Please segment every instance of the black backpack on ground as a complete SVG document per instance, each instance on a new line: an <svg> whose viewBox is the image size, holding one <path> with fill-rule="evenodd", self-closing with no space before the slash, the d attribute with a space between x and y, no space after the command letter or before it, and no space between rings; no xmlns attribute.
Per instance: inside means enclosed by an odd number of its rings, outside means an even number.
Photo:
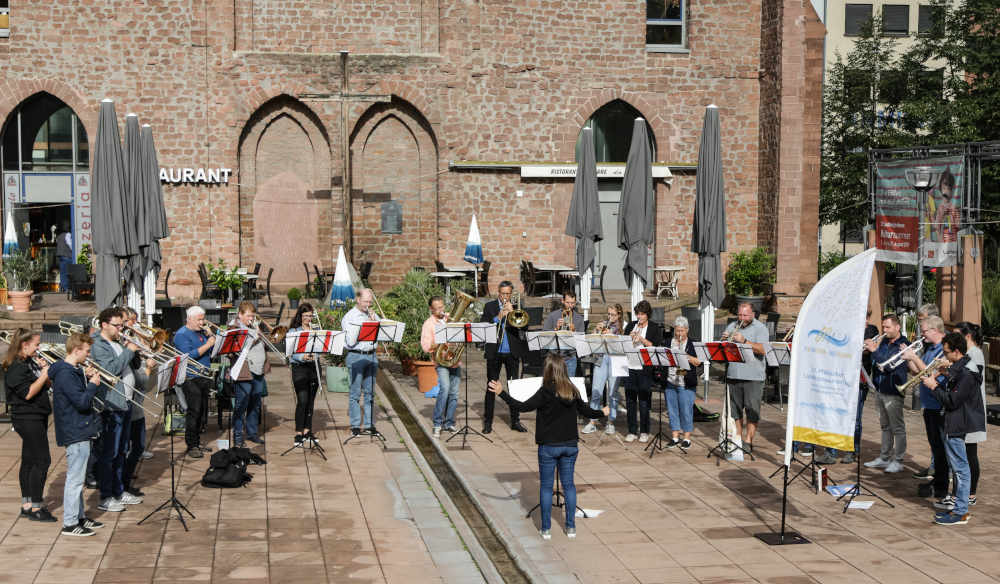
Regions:
<svg viewBox="0 0 1000 584"><path fill-rule="evenodd" d="M250 464L266 464L260 456L254 454L245 448L233 448L218 451L212 454L210 461L210 467L203 476L202 485L211 488L234 488L244 486L252 480L253 475L246 472L246 467Z"/></svg>

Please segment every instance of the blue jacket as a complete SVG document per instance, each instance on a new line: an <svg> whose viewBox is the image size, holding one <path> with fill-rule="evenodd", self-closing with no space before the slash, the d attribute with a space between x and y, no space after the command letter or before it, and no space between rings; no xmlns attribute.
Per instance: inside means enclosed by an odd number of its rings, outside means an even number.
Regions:
<svg viewBox="0 0 1000 584"><path fill-rule="evenodd" d="M880 370L877 365L887 360L909 344L905 336L901 336L891 343L886 337L872 354L871 359L873 364L872 381L879 393L889 395L900 396L896 387L906 382L907 378L907 362L902 360L896 368L885 371Z"/></svg>
<svg viewBox="0 0 1000 584"><path fill-rule="evenodd" d="M116 354L109 341L98 335L92 347L91 358L96 364L112 375L122 377L131 366L131 361L135 353L126 348L120 354ZM105 404L105 410L114 411L128 411L131 405L125 398L126 391L123 383L119 383L116 392L102 384L98 396Z"/></svg>
<svg viewBox="0 0 1000 584"><path fill-rule="evenodd" d="M90 439L98 435L101 427L101 419L93 407L93 401L99 387L87 381L82 370L63 361L58 361L50 366L48 373L52 381L53 399L53 411L56 439L58 446L65 446Z"/></svg>
<svg viewBox="0 0 1000 584"><path fill-rule="evenodd" d="M190 330L187 326L182 326L175 334L173 340L174 346L180 351L189 355L189 359L198 362L208 368L211 364L211 358L212 352L210 349L200 356L197 349L207 341L207 336L201 331Z"/></svg>
<svg viewBox="0 0 1000 584"><path fill-rule="evenodd" d="M943 409L941 402L935 397L936 394L923 384L921 383L919 389L920 402L923 409L935 411L939 411ZM936 358L942 356L943 352L941 343L927 346L921 358L928 365ZM943 383L946 377L940 374L936 379L939 383Z"/></svg>

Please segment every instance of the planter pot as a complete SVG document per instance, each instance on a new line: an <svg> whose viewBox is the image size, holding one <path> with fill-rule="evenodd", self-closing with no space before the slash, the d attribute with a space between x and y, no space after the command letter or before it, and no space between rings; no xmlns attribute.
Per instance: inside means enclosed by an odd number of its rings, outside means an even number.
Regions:
<svg viewBox="0 0 1000 584"><path fill-rule="evenodd" d="M438 383L436 369L436 363L432 361L414 361L413 364L416 370L416 374L418 379L418 388L421 393L425 393L434 387Z"/></svg>
<svg viewBox="0 0 1000 584"><path fill-rule="evenodd" d="M347 367L339 366L326 366L326 381L327 391L338 393L348 393L350 386L348 371Z"/></svg>
<svg viewBox="0 0 1000 584"><path fill-rule="evenodd" d="M0 289L0 306L6 306L8 303L8 290L5 288Z"/></svg>
<svg viewBox="0 0 1000 584"><path fill-rule="evenodd" d="M289 305L291 310L297 310L299 306L300 302L300 299L289 299Z"/></svg>
<svg viewBox="0 0 1000 584"><path fill-rule="evenodd" d="M735 295L735 298L737 305L741 303L749 303L758 315L762 313L765 296L747 296Z"/></svg>
<svg viewBox="0 0 1000 584"><path fill-rule="evenodd" d="M33 291L29 290L27 291L9 291L8 296L14 312L26 312L30 311L32 295L33 295Z"/></svg>

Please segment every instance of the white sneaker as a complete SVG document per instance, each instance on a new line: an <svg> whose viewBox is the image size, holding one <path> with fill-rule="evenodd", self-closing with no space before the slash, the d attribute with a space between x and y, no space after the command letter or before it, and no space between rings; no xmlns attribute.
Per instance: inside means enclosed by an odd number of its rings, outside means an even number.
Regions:
<svg viewBox="0 0 1000 584"><path fill-rule="evenodd" d="M614 435L615 433L615 429L613 423L609 422L606 426L604 431L606 435Z"/></svg>
<svg viewBox="0 0 1000 584"><path fill-rule="evenodd" d="M587 434L594 433L597 429L593 421L589 422L582 428L581 432L585 434Z"/></svg>
<svg viewBox="0 0 1000 584"><path fill-rule="evenodd" d="M886 466L884 472L889 473L896 473L905 469L900 461L893 460Z"/></svg>
<svg viewBox="0 0 1000 584"><path fill-rule="evenodd" d="M99 510L110 512L121 512L125 510L125 505L113 497L109 497L102 500L98 507Z"/></svg>
<svg viewBox="0 0 1000 584"><path fill-rule="evenodd" d="M143 498L134 495L126 491L119 497L119 502L125 505L137 505L143 503Z"/></svg>
<svg viewBox="0 0 1000 584"><path fill-rule="evenodd" d="M434 426L433 431L433 437L436 438L440 438L441 434L441 427L439 426Z"/></svg>
<svg viewBox="0 0 1000 584"><path fill-rule="evenodd" d="M634 442L637 438L636 434L628 433L625 438L625 442Z"/></svg>
<svg viewBox="0 0 1000 584"><path fill-rule="evenodd" d="M566 531L566 535L568 539L575 539L576 537L576 532L575 528L567 528Z"/></svg>
<svg viewBox="0 0 1000 584"><path fill-rule="evenodd" d="M551 531L549 530L540 530L540 534L543 540L551 540Z"/></svg>
<svg viewBox="0 0 1000 584"><path fill-rule="evenodd" d="M639 442L644 443L648 442L650 438L649 434L647 433L641 433L638 439Z"/></svg>
<svg viewBox="0 0 1000 584"><path fill-rule="evenodd" d="M890 465L890 461L880 457L873 460L864 463L864 466L868 468L884 468Z"/></svg>
<svg viewBox="0 0 1000 584"><path fill-rule="evenodd" d="M154 454L153 452L147 450L145 451L144 451L142 455L142 459L147 460L153 458Z"/></svg>

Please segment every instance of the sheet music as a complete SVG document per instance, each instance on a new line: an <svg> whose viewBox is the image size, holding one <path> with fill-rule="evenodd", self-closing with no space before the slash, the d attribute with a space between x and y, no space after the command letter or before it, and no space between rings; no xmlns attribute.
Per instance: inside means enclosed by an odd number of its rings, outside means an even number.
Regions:
<svg viewBox="0 0 1000 584"><path fill-rule="evenodd" d="M155 392L157 395L172 388L177 385L183 384L186 379L187 370L188 354L182 354L163 363L156 368L155 376L153 378L155 382Z"/></svg>
<svg viewBox="0 0 1000 584"><path fill-rule="evenodd" d="M511 397L520 402L524 402L531 398L541 388L543 379L542 377L530 377L514 380L508 380L508 384L507 390ZM587 401L585 382L584 377L571 377L570 379L576 388L579 396L581 400Z"/></svg>
<svg viewBox="0 0 1000 584"><path fill-rule="evenodd" d="M379 321L367 321L357 325L345 323L345 332L350 340L355 340L352 346L359 342L390 342L397 343L402 341L403 334L405 327L405 323L389 320L383 320Z"/></svg>
<svg viewBox="0 0 1000 584"><path fill-rule="evenodd" d="M307 330L288 333L285 338L285 351L287 356L297 353L322 353L344 355L346 333L342 331L322 330Z"/></svg>
<svg viewBox="0 0 1000 584"><path fill-rule="evenodd" d="M435 326L434 338L436 344L453 343L496 343L496 325L492 323L474 322L450 322Z"/></svg>
<svg viewBox="0 0 1000 584"><path fill-rule="evenodd" d="M764 343L765 353L765 359L767 366L776 367L774 366L790 365L790 347L791 343L786 342L774 341L776 342Z"/></svg>
<svg viewBox="0 0 1000 584"><path fill-rule="evenodd" d="M751 359L755 358L751 345L744 343L736 343L725 341L712 341L710 342L697 342L693 343L697 357L703 361L724 362L747 362Z"/></svg>
<svg viewBox="0 0 1000 584"><path fill-rule="evenodd" d="M533 351L542 350L576 350L575 333L571 331L531 331L526 333L529 349Z"/></svg>

